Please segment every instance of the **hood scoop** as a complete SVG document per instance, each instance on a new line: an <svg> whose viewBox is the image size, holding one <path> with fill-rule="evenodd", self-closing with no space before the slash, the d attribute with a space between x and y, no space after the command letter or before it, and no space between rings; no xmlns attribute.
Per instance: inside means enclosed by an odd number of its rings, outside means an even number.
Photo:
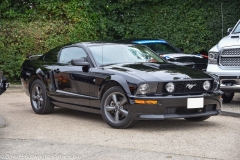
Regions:
<svg viewBox="0 0 240 160"><path fill-rule="evenodd" d="M231 38L239 38L239 36L231 36Z"/></svg>

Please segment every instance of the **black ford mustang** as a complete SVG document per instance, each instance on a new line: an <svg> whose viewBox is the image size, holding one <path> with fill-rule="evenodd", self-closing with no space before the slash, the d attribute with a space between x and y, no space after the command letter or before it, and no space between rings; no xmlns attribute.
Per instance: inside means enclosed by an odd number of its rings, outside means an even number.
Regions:
<svg viewBox="0 0 240 160"><path fill-rule="evenodd" d="M83 111L101 114L106 123L115 128L126 128L132 126L139 120L161 120L171 118L185 118L186 120L201 121L206 119L213 115L217 115L221 113L221 101L218 80L202 71L182 66L167 63L152 51L143 45L135 44L100 43L88 42L84 42L58 47L41 56L33 56L28 60L23 63L21 73L21 81L26 92L30 97L32 108L36 114L43 114L52 112L55 106L68 108Z"/></svg>

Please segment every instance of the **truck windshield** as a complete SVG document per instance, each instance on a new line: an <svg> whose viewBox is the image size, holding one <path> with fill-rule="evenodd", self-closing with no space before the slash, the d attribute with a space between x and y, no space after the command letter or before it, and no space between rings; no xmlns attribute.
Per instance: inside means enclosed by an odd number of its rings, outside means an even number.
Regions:
<svg viewBox="0 0 240 160"><path fill-rule="evenodd" d="M234 29L233 34L240 33L240 22L239 20L237 27Z"/></svg>

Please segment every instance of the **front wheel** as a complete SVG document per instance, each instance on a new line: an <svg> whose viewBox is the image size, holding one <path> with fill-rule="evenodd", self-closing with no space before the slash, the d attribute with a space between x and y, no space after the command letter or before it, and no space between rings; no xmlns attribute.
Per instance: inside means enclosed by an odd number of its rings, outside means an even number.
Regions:
<svg viewBox="0 0 240 160"><path fill-rule="evenodd" d="M35 113L40 114L44 114L53 112L54 106L50 101L48 95L47 97L46 89L43 83L38 79L32 83L30 90L30 97L32 108L33 109Z"/></svg>
<svg viewBox="0 0 240 160"><path fill-rule="evenodd" d="M192 121L203 121L211 117L209 116L204 116L202 117L197 117L185 118L185 120Z"/></svg>
<svg viewBox="0 0 240 160"><path fill-rule="evenodd" d="M106 123L110 126L114 128L128 128L134 125L137 121L132 119L130 113L129 104L124 92L123 91L121 87L117 86L116 86L107 90L104 94L102 98L101 105L101 110L102 116Z"/></svg>
<svg viewBox="0 0 240 160"><path fill-rule="evenodd" d="M234 96L234 92L224 92L223 97L222 95L223 103L230 103L232 100Z"/></svg>

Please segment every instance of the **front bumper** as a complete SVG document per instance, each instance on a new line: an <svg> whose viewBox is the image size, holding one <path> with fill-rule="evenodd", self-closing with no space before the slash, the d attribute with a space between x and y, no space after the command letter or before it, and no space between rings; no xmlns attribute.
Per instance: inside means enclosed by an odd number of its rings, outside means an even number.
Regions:
<svg viewBox="0 0 240 160"><path fill-rule="evenodd" d="M215 75L219 76L220 82L220 88L222 91L229 92L240 92L240 70L238 69L223 69L221 68L217 65L212 64L208 64L207 71L208 72L211 74L215 74Z"/></svg>
<svg viewBox="0 0 240 160"><path fill-rule="evenodd" d="M240 72L239 68L222 68L220 67L216 64L208 64L207 68L207 72L211 74L214 74L220 76L240 76Z"/></svg>
<svg viewBox="0 0 240 160"><path fill-rule="evenodd" d="M149 96L143 97L131 96L130 99L130 104L131 102L130 109L132 118L138 120L162 120L172 118L187 118L194 117L211 116L221 114L222 98L221 100L220 93L218 94L208 94L196 95L174 96L157 96L147 97ZM203 104L202 108L193 108L189 109L187 106L187 102L188 98L203 98ZM136 104L134 101L137 100L157 100L158 103L154 105L144 104Z"/></svg>

